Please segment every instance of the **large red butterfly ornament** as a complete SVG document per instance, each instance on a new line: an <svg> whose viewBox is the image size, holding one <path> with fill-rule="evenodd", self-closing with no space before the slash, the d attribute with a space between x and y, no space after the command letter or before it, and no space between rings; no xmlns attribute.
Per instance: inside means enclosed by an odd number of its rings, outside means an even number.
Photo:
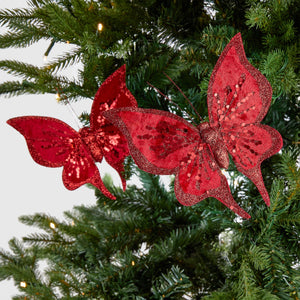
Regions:
<svg viewBox="0 0 300 300"><path fill-rule="evenodd" d="M184 205L192 205L209 197L216 198L236 213L245 218L251 217L236 203L231 194L226 178L222 173L220 168L228 168L229 162L228 151L232 157L239 171L245 175L256 185L266 204L270 206L270 200L262 178L260 167L262 161L279 151L282 146L282 138L276 130L260 123L266 114L271 103L272 89L266 78L247 61L240 34L236 34L226 47L218 60L210 79L207 100L208 104L209 122L202 123L196 127L178 116L168 112L151 109L141 109L136 107L115 109L105 112L104 116L120 129L127 139L131 155L140 168L150 173L157 174L176 174L174 188L177 199Z"/></svg>
<svg viewBox="0 0 300 300"><path fill-rule="evenodd" d="M124 170L123 167L124 158L129 155L128 145L126 140L122 133L103 116L103 112L111 108L130 107L136 107L137 105L135 98L126 87L125 79L126 69L124 65L107 78L96 93L92 107L90 117L90 127L84 127L78 132L65 123L55 118L34 116L28 116L13 118L6 122L20 132L25 138L32 158L38 163L44 166L51 167L64 167L62 176L65 187L71 191L86 183L91 183L96 187L106 196L112 199L116 199L107 189L104 185L95 162L101 162L104 157L109 164L119 173L122 180L123 188L125 191L126 183L122 174Z"/></svg>

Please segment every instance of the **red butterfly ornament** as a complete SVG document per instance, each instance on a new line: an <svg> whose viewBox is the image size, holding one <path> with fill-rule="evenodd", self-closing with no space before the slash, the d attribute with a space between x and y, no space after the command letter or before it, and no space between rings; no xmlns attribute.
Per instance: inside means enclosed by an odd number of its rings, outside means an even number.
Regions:
<svg viewBox="0 0 300 300"><path fill-rule="evenodd" d="M6 122L16 129L25 137L31 156L37 163L47 167L64 167L62 176L65 187L70 190L74 190L84 184L91 183L96 187L106 196L112 199L116 198L107 189L103 183L98 169L95 162L101 162L104 157L109 164L118 172L122 180L123 187L124 191L127 185L122 174L124 170L123 166L124 158L129 155L128 145L126 140L122 133L103 116L103 112L112 108L129 107L136 107L137 105L135 98L127 88L125 81L126 67L124 65L107 78L98 90L95 96L90 115L90 127L81 128L78 132L65 123L55 118L35 116L28 116L13 118Z"/></svg>
<svg viewBox="0 0 300 300"><path fill-rule="evenodd" d="M270 206L270 200L262 178L260 167L262 161L278 152L282 146L282 138L276 130L266 125L259 124L267 112L271 103L272 91L270 84L264 76L248 62L246 58L240 33L233 37L220 56L210 78L207 100L208 104L209 122L202 123L196 127L180 117L171 113L152 109L128 108L113 109L104 113L105 117L120 129L127 139L131 155L139 167L147 172L155 174L175 174L175 194L180 203L187 206L195 204L210 196L217 199L243 218L250 218L249 214L244 211L235 201L232 196L226 178L222 173L220 168L228 168L229 162L228 151L232 157L239 171L245 175L256 185L266 204Z"/></svg>

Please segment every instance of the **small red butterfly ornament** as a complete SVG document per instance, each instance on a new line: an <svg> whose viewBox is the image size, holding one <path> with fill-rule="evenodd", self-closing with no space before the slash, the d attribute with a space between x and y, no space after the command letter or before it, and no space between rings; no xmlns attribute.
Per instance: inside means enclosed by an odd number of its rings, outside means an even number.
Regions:
<svg viewBox="0 0 300 300"><path fill-rule="evenodd" d="M105 112L104 115L123 132L127 139L131 155L140 168L150 173L157 174L176 174L175 181L175 194L180 203L184 205L192 205L209 197L216 198L240 216L247 218L251 217L235 201L232 196L225 176L221 172L220 168L228 168L229 163L228 152L230 153L239 171L245 175L255 184L267 205L270 206L270 200L262 178L260 167L262 161L278 152L282 146L282 138L276 130L260 123L266 114L271 103L272 89L266 78L247 61L243 47L241 35L237 33L226 47L219 58L211 76L208 91L208 104L209 122L202 123L196 127L178 116L168 112L150 109L130 108L122 108Z"/></svg>
<svg viewBox="0 0 300 300"><path fill-rule="evenodd" d="M92 107L90 117L90 127L84 127L77 132L67 124L55 118L35 116L28 116L13 118L6 122L20 132L25 138L32 158L38 163L47 167L64 167L62 176L65 187L70 190L74 190L84 184L91 183L96 187L106 196L112 199L116 199L107 189L104 185L101 179L100 174L95 162L101 162L104 156L109 164L117 170L122 180L123 188L125 191L126 183L122 175L124 158L129 155L127 141L120 131L105 118L101 113L112 108L128 107L136 107L137 103L134 97L127 88L125 81L126 67L124 65L107 78L96 93Z"/></svg>

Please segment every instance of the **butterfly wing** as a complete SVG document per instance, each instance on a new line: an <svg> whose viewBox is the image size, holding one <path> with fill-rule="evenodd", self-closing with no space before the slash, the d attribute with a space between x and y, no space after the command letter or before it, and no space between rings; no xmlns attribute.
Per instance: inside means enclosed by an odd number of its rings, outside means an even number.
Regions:
<svg viewBox="0 0 300 300"><path fill-rule="evenodd" d="M137 103L134 97L126 86L126 66L124 65L108 77L98 90L95 96L91 111L90 120L90 125L91 131L96 137L97 150L98 156L94 155L95 161L101 161L103 156L104 156L106 160L119 174L122 180L124 190L125 190L126 184L123 174L124 170L123 164L125 157L129 155L129 152L126 140L122 133L103 116L103 112L113 108L128 107L137 107Z"/></svg>
<svg viewBox="0 0 300 300"><path fill-rule="evenodd" d="M150 109L128 108L122 108L115 110L111 110L105 113L105 116L120 129L126 138L130 149L130 153L139 167L147 172L155 174L172 174L178 171L180 160L184 157L186 152L199 142L199 135L196 129L183 119L167 112Z"/></svg>
<svg viewBox="0 0 300 300"><path fill-rule="evenodd" d="M250 124L245 126L235 135L225 129L223 131L223 136L226 146L232 156L238 170L249 178L256 186L265 202L269 206L270 204L270 199L264 184L261 172L261 164L264 160L278 152L282 146L282 138L278 131L266 125L258 124Z"/></svg>
<svg viewBox="0 0 300 300"><path fill-rule="evenodd" d="M58 167L63 166L63 181L66 189L73 190L86 183L90 183L94 185L104 193L108 197L115 199L105 187L100 177L100 175L91 155L83 143L78 133L62 121L52 118L46 117L27 116L23 117L19 117L8 120L7 123L16 129L25 137L29 151L33 159L39 164L48 167Z"/></svg>
<svg viewBox="0 0 300 300"><path fill-rule="evenodd" d="M232 38L232 39L223 51L215 66L211 76L208 88L208 95L207 99L210 124L213 125L222 122L223 126L239 127L242 123L249 124L259 122L264 118L270 106L272 94L272 89L267 79L253 66L248 61L245 54L240 32Z"/></svg>
<svg viewBox="0 0 300 300"><path fill-rule="evenodd" d="M131 93L126 86L126 67L127 66L123 65L105 80L100 87L97 92L94 99L91 111L90 118L90 125L91 129L96 130L102 128L106 125L111 125L102 114L106 110L124 107L136 107L137 103L134 97Z"/></svg>
<svg viewBox="0 0 300 300"><path fill-rule="evenodd" d="M96 187L107 197L112 199L116 199L107 189L104 184L102 180L98 169L91 155L84 144L78 139L77 141L76 150L71 151L68 157L64 163L64 167L62 176L64 184L68 190L72 190L76 189L82 185L87 183L91 183Z"/></svg>
<svg viewBox="0 0 300 300"><path fill-rule="evenodd" d="M263 181L260 168L262 161L276 153L282 148L282 139L279 133L274 129L268 126L259 124L267 113L271 102L272 90L268 80L253 66L248 61L245 54L242 42L241 35L237 34L232 39L222 53L212 73L208 89L208 99L207 97L209 117L211 126L219 127L222 136L227 149L232 156L235 163L239 171L248 177L257 187L267 205L271 203Z"/></svg>
<svg viewBox="0 0 300 300"><path fill-rule="evenodd" d="M104 113L105 116L120 129L127 139L131 155L139 167L147 172L155 174L176 174L175 185L175 191L177 199L184 205L192 205L210 196L215 197L220 200L233 211L246 218L250 217L246 212L242 210L234 200L231 194L226 180L216 163L213 156L209 145L202 143L198 130L183 119L175 115L168 112L150 109L128 108L120 108L122 109L111 110Z"/></svg>

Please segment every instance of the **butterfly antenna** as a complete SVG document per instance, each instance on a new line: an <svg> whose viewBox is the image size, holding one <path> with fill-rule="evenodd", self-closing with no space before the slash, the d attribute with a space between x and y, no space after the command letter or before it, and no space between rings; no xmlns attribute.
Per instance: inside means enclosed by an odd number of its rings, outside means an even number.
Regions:
<svg viewBox="0 0 300 300"><path fill-rule="evenodd" d="M79 130L82 127L78 120L79 120L79 117L73 108L70 102L67 97L63 92L61 95L58 89L59 88L56 88L58 94L60 95L61 99L66 105L70 112Z"/></svg>
<svg viewBox="0 0 300 300"><path fill-rule="evenodd" d="M180 110L183 114L187 114L190 120L193 124L195 126L197 126L197 124L195 124L192 118L188 113L184 112L178 104L177 104L164 94L158 89L148 82L147 83L148 85L154 89L161 95L166 99Z"/></svg>
<svg viewBox="0 0 300 300"><path fill-rule="evenodd" d="M191 102L186 96L176 83L165 73L163 71L163 73L170 81L179 91L187 101L190 105L200 120L203 121L202 117L199 114Z"/></svg>
<svg viewBox="0 0 300 300"><path fill-rule="evenodd" d="M67 106L73 117L74 121L75 121L78 128L79 130L82 127L78 120L79 120L79 116L77 114L68 100L66 99Z"/></svg>

